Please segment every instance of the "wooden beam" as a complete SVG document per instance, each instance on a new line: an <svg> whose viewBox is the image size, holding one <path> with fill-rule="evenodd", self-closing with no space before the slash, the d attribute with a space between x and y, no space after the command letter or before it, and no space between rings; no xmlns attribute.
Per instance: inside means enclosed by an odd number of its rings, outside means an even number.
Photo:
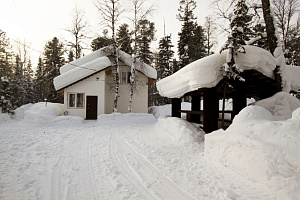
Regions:
<svg viewBox="0 0 300 200"><path fill-rule="evenodd" d="M234 84L233 102L233 112L231 116L232 120L234 117L234 116L238 114L241 110L247 106L247 98L246 83L242 81L238 81L237 79Z"/></svg>
<svg viewBox="0 0 300 200"><path fill-rule="evenodd" d="M209 89L203 93L203 105L204 103L203 110L204 114L203 123L203 128L204 132L209 133L213 131L218 129L218 121L219 107L217 95L217 91L215 87Z"/></svg>
<svg viewBox="0 0 300 200"><path fill-rule="evenodd" d="M191 106L191 110L194 111L200 111L201 96L198 93L197 95L193 95L192 97ZM200 123L200 117L202 117L198 114L199 115L191 113L191 122L198 123Z"/></svg>
<svg viewBox="0 0 300 200"><path fill-rule="evenodd" d="M181 111L180 113L181 107L181 98L172 98L172 117L176 117L181 118Z"/></svg>

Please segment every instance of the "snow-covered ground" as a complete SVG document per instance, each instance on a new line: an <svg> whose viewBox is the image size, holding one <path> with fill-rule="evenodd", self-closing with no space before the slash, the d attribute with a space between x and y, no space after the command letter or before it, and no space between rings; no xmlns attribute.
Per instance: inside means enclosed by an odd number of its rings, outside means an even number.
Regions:
<svg viewBox="0 0 300 200"><path fill-rule="evenodd" d="M15 119L10 119L8 115L0 114L0 199L111 199L255 199L282 199L281 193L274 190L278 185L286 183L291 179L294 187L299 190L299 167L295 159L290 160L294 165L278 163L289 176L265 182L254 180L247 176L243 172L229 166L225 167L223 162L217 156L222 154L214 155L213 151L209 156L205 156L204 147L204 132L181 119L162 116L158 118L151 114L118 114L102 115L95 121L86 121L79 117L60 116L62 111L60 105L48 103L47 108L44 103L23 106L16 111ZM254 114L258 126L253 122L245 125L245 134L254 130L265 128L262 124L267 123L269 128L275 124L280 132L289 131L284 129L292 129L293 135L290 137L296 145L299 136L295 136L300 127L300 109L293 111L292 119L282 121L275 121L270 124L270 119L266 119L266 114L261 118ZM247 110L233 123L244 123L246 116L257 111L256 108L252 111ZM155 108L158 117L163 113L167 114L170 109L166 107ZM225 133L235 138L236 131L230 132L228 128ZM298 199L289 192L284 199ZM278 173L281 169L276 171L276 166L272 165L271 172ZM285 134L284 144L289 141L289 134ZM286 181L275 185L274 180ZM285 125L279 128L285 122L293 125ZM222 145L218 145L226 148L226 142ZM283 155L276 151L274 155ZM267 135L262 140L273 136ZM291 154L297 156L297 151ZM245 164L240 161L239 166ZM252 138L248 138L243 141L248 141ZM294 150L292 145L289 150ZM211 138L217 134L213 133ZM229 141L227 144L233 146ZM213 140L217 142L217 137ZM291 192L296 190L287 190ZM258 132L258 136L262 135Z"/></svg>

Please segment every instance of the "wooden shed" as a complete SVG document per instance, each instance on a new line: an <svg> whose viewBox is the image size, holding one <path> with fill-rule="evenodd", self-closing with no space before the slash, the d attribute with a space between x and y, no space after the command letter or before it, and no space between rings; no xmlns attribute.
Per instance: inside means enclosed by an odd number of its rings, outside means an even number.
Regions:
<svg viewBox="0 0 300 200"><path fill-rule="evenodd" d="M246 81L232 80L225 80L222 74L221 67L226 61L226 51L221 54L217 54L206 57L191 63L174 74L161 80L157 84L158 91L161 95L172 99L172 117L181 117L181 113L187 113L187 120L191 122L203 124L203 130L208 133L221 128L221 122L231 123L231 121L243 108L247 106L247 98L263 99L274 95L277 91L276 84L274 78L274 72L276 65L276 59L272 56L270 52L260 48L252 46L245 46L246 54L239 54L237 62L244 71L240 74ZM222 119L222 109L219 109L219 100L224 98L232 100L232 110L226 110L225 113L231 113L231 119ZM191 97L191 110L181 110L181 99L185 97ZM203 99L203 108L201 108L201 102Z"/></svg>

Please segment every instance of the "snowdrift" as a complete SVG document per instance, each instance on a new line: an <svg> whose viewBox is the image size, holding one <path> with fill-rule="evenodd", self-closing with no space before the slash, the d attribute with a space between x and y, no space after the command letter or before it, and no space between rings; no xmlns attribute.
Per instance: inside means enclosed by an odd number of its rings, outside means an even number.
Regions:
<svg viewBox="0 0 300 200"><path fill-rule="evenodd" d="M204 140L204 135L205 133L200 129L185 120L179 118L166 116L162 116L158 118L158 121L156 125L157 126L167 132L170 136L174 137L175 141L175 142L184 143L200 142Z"/></svg>
<svg viewBox="0 0 300 200"><path fill-rule="evenodd" d="M300 159L299 155L300 137L300 105L299 100L287 94L279 93L270 98L245 108L234 118L233 123L226 131L221 129L205 136L205 156L219 162L243 176L251 180L267 186L278 196L278 199L296 199L300 197ZM285 120L289 116L291 117Z"/></svg>
<svg viewBox="0 0 300 200"><path fill-rule="evenodd" d="M13 119L19 120L23 120L34 122L44 122L48 120L52 120L59 116L63 115L64 110L64 106L63 104L47 102L47 106L45 102L38 102L40 103L32 104L27 104L22 106L18 108L14 111Z"/></svg>

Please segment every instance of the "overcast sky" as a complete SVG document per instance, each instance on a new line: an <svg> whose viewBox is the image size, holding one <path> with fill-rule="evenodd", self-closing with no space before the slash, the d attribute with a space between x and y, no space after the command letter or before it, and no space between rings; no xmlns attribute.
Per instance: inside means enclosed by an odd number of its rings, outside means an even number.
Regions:
<svg viewBox="0 0 300 200"><path fill-rule="evenodd" d="M38 56L40 55L43 50L45 43L55 37L59 38L63 42L66 40L70 39L71 36L65 29L72 26L72 14L76 6L85 12L85 18L89 26L89 36L93 38L102 33L103 27L99 24L100 20L100 17L95 5L96 0L1 0L0 13L0 29L6 32L12 44L14 44L14 40L24 41L32 48L30 51L31 58L33 63L37 63ZM159 39L163 37L164 23L164 19L166 26L166 34L172 34L174 49L175 51L177 48L178 34L181 28L181 24L176 18L176 14L178 14L179 2L181 0L150 0L146 2L152 2L156 5L156 9L152 16L148 19L155 22L156 30L156 40L153 47L157 49ZM194 13L198 18L198 22L200 25L204 25L206 15L212 14L209 8L210 1L204 0L197 0L197 8ZM128 13L124 12L120 23L127 22L126 17Z"/></svg>

